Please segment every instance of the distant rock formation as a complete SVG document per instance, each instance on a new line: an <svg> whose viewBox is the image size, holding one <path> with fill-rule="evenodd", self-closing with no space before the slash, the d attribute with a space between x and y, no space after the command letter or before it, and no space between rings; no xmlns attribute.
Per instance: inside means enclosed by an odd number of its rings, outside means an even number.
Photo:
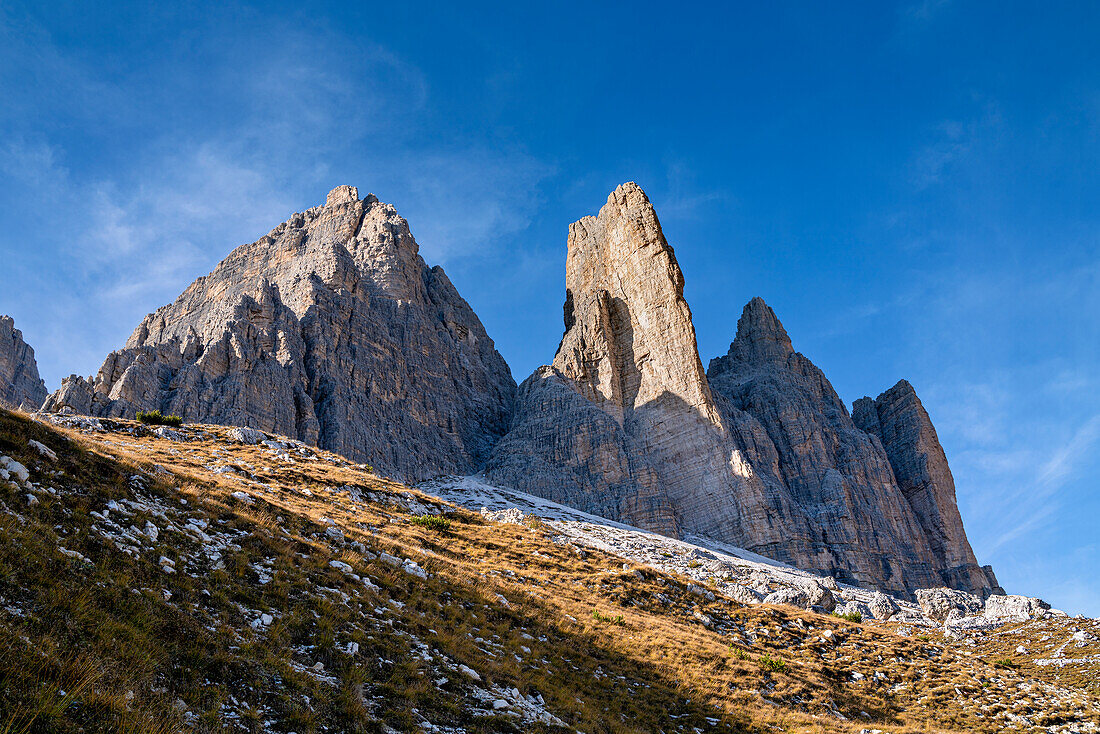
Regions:
<svg viewBox="0 0 1100 734"><path fill-rule="evenodd" d="M468 473L480 468L507 425L516 383L476 315L439 267L427 268L405 220L371 194L360 201L357 189L342 185L329 193L325 204L299 213L256 242L237 248L208 275L198 279L173 303L147 316L122 349L109 355L95 378L69 377L44 406L50 411L69 406L77 412L100 416L133 416L137 410L157 409L182 415L187 421L246 426L291 436L375 465L377 471L411 481L449 473Z"/></svg>
<svg viewBox="0 0 1100 734"><path fill-rule="evenodd" d="M882 442L901 490L918 518L937 560L945 585L986 596L991 592L1003 594L991 566L979 566L968 541L957 505L954 481L946 457L930 419L912 386L904 379L874 400L865 396L853 404L853 418L856 425Z"/></svg>
<svg viewBox="0 0 1100 734"><path fill-rule="evenodd" d="M632 182L613 192L597 217L586 217L570 227L566 268L565 333L552 364L540 368L520 386L509 432L494 449L485 470L490 480L592 512L668 534L709 536L840 580L906 595L914 589L947 584L986 596L995 585L968 559L957 560L942 543L933 543L921 515L899 483L882 440L858 428L823 373L794 349L784 328L762 299L753 299L745 308L728 355L714 360L704 375L689 308L683 297L683 276L647 196Z"/></svg>
<svg viewBox="0 0 1100 734"><path fill-rule="evenodd" d="M10 316L4 315L0 317L0 402L13 407L34 410L38 409L47 397L47 390L43 381L39 375L33 349L24 341L21 331L15 328L14 321Z"/></svg>

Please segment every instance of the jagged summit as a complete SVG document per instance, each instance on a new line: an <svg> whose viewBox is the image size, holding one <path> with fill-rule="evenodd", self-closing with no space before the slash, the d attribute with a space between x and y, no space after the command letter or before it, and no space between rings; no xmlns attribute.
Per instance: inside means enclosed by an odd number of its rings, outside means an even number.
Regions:
<svg viewBox="0 0 1100 734"><path fill-rule="evenodd" d="M325 204L298 213L255 242L238 247L208 274L192 283L176 301L147 316L122 349L109 355L93 381L70 377L46 404L52 410L66 405L83 414L130 417L138 410L156 409L181 414L188 420L254 427L286 434L373 464L381 470L410 480L478 469L505 428L515 386L508 369L479 320L440 268L427 268L405 220L371 194L360 200L356 187L339 186L328 193Z"/></svg>
<svg viewBox="0 0 1100 734"><path fill-rule="evenodd" d="M754 297L746 305L738 322L736 336L727 355L731 360L742 362L759 363L770 361L784 361L795 352L791 341L785 329L771 308L759 297Z"/></svg>
<svg viewBox="0 0 1100 734"><path fill-rule="evenodd" d="M725 400L725 419L765 481L781 487L774 496L785 497L821 536L816 538L794 521L786 539L774 547L757 549L767 555L789 555L794 563L889 588L899 582L907 587L944 584L985 596L999 589L994 576L977 565L961 524L949 470L930 421L910 383L903 381L882 396L882 417L870 398L856 402L851 416L823 372L802 354L794 351L789 336L774 313L759 297L746 304L728 355L712 360L707 374L714 392ZM882 429L889 413L889 428Z"/></svg>
<svg viewBox="0 0 1100 734"><path fill-rule="evenodd" d="M0 402L15 407L21 407L33 410L41 406L47 395L47 390L43 381L39 375L33 349L23 339L22 332L15 327L13 318L3 314L0 318Z"/></svg>
<svg viewBox="0 0 1100 734"><path fill-rule="evenodd" d="M853 420L857 426L880 440L888 456L899 486L920 520L923 529L935 554L942 564L941 572L948 586L1002 593L991 566L979 566L967 538L957 504L954 480L945 455L932 422L912 385L903 379L872 401L869 397L860 398L853 406Z"/></svg>
<svg viewBox="0 0 1100 734"><path fill-rule="evenodd" d="M738 524L737 506L728 490L734 481L730 455L719 448L726 434L702 369L690 310L683 296L683 277L673 251L664 236L654 208L641 188L632 182L618 186L596 216L587 216L570 225L566 258L565 333L552 365L538 369L520 388L510 434L495 448L486 472L495 479L530 492L667 533L706 531L716 533Z"/></svg>

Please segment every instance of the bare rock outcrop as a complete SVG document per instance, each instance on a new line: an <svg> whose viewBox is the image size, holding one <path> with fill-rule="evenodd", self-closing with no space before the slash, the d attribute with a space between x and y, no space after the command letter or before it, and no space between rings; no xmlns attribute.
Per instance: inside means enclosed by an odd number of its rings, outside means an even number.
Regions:
<svg viewBox="0 0 1100 734"><path fill-rule="evenodd" d="M647 196L631 182L616 189L596 217L585 217L570 227L566 269L565 332L552 364L539 368L520 386L509 432L493 450L485 471L492 481L614 519L673 535L693 534L722 540L824 576L909 597L914 589L948 584L987 595L990 588L954 571L941 545L934 545L897 477L881 439L858 427L822 372L794 349L785 328L760 298L745 307L729 352L703 372L690 311L683 295L683 276Z"/></svg>
<svg viewBox="0 0 1100 734"><path fill-rule="evenodd" d="M917 517L936 557L936 564L945 584L986 597L993 593L1003 594L990 567L979 566L967 538L957 504L954 481L946 457L927 412L910 383L902 380L874 400L864 396L853 405L853 422L863 430L879 439L886 452L898 484Z"/></svg>
<svg viewBox="0 0 1100 734"><path fill-rule="evenodd" d="M538 370L520 386L511 431L494 450L486 471L492 480L590 511L669 534L687 530L721 537L741 525L734 487L749 475L741 456L729 454L725 430L700 362L690 310L683 296L683 276L648 198L634 182L616 188L596 217L585 217L570 226L566 269L565 332L552 364Z"/></svg>
<svg viewBox="0 0 1100 734"><path fill-rule="evenodd" d="M744 307L729 354L712 360L707 375L736 441L770 490L759 510L786 516L786 532L780 537L750 537L750 549L850 583L905 594L913 589L942 584L931 548L916 517L897 484L885 453L880 444L855 426L845 406L822 372L803 355L795 351L786 330L763 300L755 297Z"/></svg>
<svg viewBox="0 0 1100 734"><path fill-rule="evenodd" d="M427 268L405 220L390 206L369 195L360 200L356 188L343 185L330 192L324 205L299 213L256 242L238 247L208 275L198 279L173 303L147 316L122 349L109 355L94 379L70 378L46 403L50 411L69 405L74 411L99 416L133 416L137 410L157 409L179 414L187 420L249 427L293 437L374 465L378 471L412 481L446 473L467 473L479 469L507 426L516 383L476 315L439 267Z"/></svg>
<svg viewBox="0 0 1100 734"><path fill-rule="evenodd" d="M0 319L0 403L18 408L35 409L42 405L47 395L47 390L43 381L39 375L33 349L24 341L21 331L15 327L13 318L4 314Z"/></svg>
<svg viewBox="0 0 1100 734"><path fill-rule="evenodd" d="M1020 595L994 595L987 598L983 612L986 617L1001 619L1025 620L1038 617L1051 609L1051 605L1039 598Z"/></svg>
<svg viewBox="0 0 1100 734"><path fill-rule="evenodd" d="M938 588L917 589L915 593L916 599L924 615L933 621L939 623L974 615L980 613L983 608L982 600L975 595L968 592L950 588L942 587Z"/></svg>

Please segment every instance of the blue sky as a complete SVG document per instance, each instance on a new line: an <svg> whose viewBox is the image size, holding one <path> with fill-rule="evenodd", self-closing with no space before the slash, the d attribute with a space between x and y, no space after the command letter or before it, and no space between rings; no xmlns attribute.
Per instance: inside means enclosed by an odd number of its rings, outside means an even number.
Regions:
<svg viewBox="0 0 1100 734"><path fill-rule="evenodd" d="M108 351L121 345L143 315L169 300L228 253L348 182L393 204L407 218L429 264L442 264L485 323L519 381L550 359L560 337L567 224L597 210L617 183L635 179L652 198L684 272L704 362L728 349L742 305L759 294L779 313L797 348L823 368L847 403L909 378L932 415L956 476L960 506L978 559L993 564L1008 591L1040 595L1063 609L1100 616L1100 46L1100 3L915 3L573 4L285 4L190 3L186 11L98 3L5 3L0 9L0 254L0 311L16 317L51 389L68 373L93 374Z"/></svg>

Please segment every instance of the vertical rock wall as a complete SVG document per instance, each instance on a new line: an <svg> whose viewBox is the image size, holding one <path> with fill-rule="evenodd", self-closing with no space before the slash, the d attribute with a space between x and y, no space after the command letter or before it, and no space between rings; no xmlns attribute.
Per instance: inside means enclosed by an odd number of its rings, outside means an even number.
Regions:
<svg viewBox="0 0 1100 734"><path fill-rule="evenodd" d="M46 400L47 392L44 382L40 379L33 350L23 339L21 331L15 328L14 321L10 316L0 316L0 401L12 407L36 410Z"/></svg>

